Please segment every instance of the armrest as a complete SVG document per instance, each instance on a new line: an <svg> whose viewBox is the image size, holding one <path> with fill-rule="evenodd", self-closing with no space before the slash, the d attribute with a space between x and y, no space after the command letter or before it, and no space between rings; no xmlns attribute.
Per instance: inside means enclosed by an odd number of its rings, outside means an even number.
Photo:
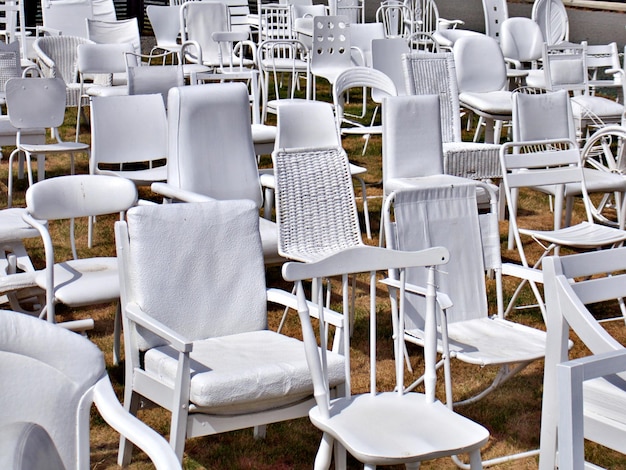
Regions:
<svg viewBox="0 0 626 470"><path fill-rule="evenodd" d="M155 193L165 197L184 202L204 202L213 201L214 199L208 196L182 189L166 183L157 182L151 185L151 190Z"/></svg>
<svg viewBox="0 0 626 470"><path fill-rule="evenodd" d="M360 47L356 46L351 46L350 50L353 58L358 58L358 60L352 60L359 66L367 66L364 52Z"/></svg>
<svg viewBox="0 0 626 470"><path fill-rule="evenodd" d="M275 303L296 310L298 309L297 298L295 295L280 289L272 288L267 289L267 298L269 302ZM344 322L344 315L335 311L324 307L324 317L326 322L339 328L343 328ZM310 316L314 318L319 318L319 314L317 304L307 301Z"/></svg>
<svg viewBox="0 0 626 470"><path fill-rule="evenodd" d="M439 18L438 23L438 27L441 26L445 29L453 29L457 27L457 26L464 25L464 21L459 19L451 20L443 18Z"/></svg>
<svg viewBox="0 0 626 470"><path fill-rule="evenodd" d="M95 385L93 395L94 401L102 417L109 425L144 451L149 457L158 470L175 469L180 469L181 465L169 443L160 435L137 418L129 413L123 408L113 390L109 377L105 374Z"/></svg>
<svg viewBox="0 0 626 470"><path fill-rule="evenodd" d="M542 270L512 263L502 263L502 275L508 275L513 276L521 279L525 279L536 283L543 284L543 274Z"/></svg>
<svg viewBox="0 0 626 470"><path fill-rule="evenodd" d="M450 298L447 294L440 292L436 292L436 300L442 310L445 310L453 306L453 303ZM425 297L427 293L427 288L413 284L407 283L405 285L405 289L407 292ZM400 288L400 281L389 278L386 278L379 281L379 282L393 288Z"/></svg>
<svg viewBox="0 0 626 470"><path fill-rule="evenodd" d="M193 346L192 342L153 318L145 314L137 304L131 303L126 306L125 311L126 316L129 320L146 329L152 333L166 340L174 348L180 352L186 353L191 352Z"/></svg>

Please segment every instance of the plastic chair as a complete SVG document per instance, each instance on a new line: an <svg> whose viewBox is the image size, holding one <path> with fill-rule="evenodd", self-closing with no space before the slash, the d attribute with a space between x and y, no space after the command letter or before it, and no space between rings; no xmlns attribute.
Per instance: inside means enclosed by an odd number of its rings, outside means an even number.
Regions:
<svg viewBox="0 0 626 470"><path fill-rule="evenodd" d="M87 20L87 24L88 38L96 43L103 44L108 44L131 43L136 54L141 54L141 42L139 28L137 18L130 18L130 19L111 21Z"/></svg>
<svg viewBox="0 0 626 470"><path fill-rule="evenodd" d="M80 87L78 75L77 58L77 51L78 45L82 44L93 43L85 37L62 36L45 36L37 38L33 44L33 48L37 56L37 63L44 77L49 78L59 78L63 80L66 86L66 106L71 107L75 107L79 105L80 101Z"/></svg>
<svg viewBox="0 0 626 470"><path fill-rule="evenodd" d="M405 40L401 38L387 38L383 39L376 39L372 40L372 67L382 72L390 78L395 83L397 95L402 95L406 94L405 85L405 80L402 65L402 55L411 52L409 46Z"/></svg>
<svg viewBox="0 0 626 470"><path fill-rule="evenodd" d="M495 121L510 121L512 109L511 92L507 90L508 82L506 68L502 52L496 40L488 36L472 34L460 38L454 43L453 51L458 83L460 105L481 117L485 120L485 143L499 143L500 131L500 125L495 129ZM479 125L474 140L476 142L480 131Z"/></svg>
<svg viewBox="0 0 626 470"><path fill-rule="evenodd" d="M168 158L168 183L154 183L151 190L168 198L189 202L211 200L250 199L260 207L262 203L262 192L252 139L247 89L242 83L224 83L175 88L170 90L168 102L169 141ZM277 227L272 221L262 219L260 225L266 264L278 264L285 260L277 254Z"/></svg>
<svg viewBox="0 0 626 470"><path fill-rule="evenodd" d="M530 267L521 239L522 235L531 237L544 246L544 252L532 267L537 269L544 257L554 250L557 255L560 247L572 247L580 249L589 249L620 244L626 239L624 230L595 224L589 202L589 198L578 146L560 132L556 138L547 137L541 140L525 141L523 129L515 141L503 144L500 156L504 189L510 218L509 222L523 267ZM534 230L518 224L518 196L512 191L528 187L553 191L555 199L554 207L555 221L554 230ZM567 187L572 191L580 191L585 206L586 220L575 225L562 228L560 223ZM514 124L518 115L530 110L531 98L541 97L545 95L532 95L514 94ZM536 285L542 278L540 274L529 282L545 319L545 307ZM507 312L514 304L522 285L515 290ZM547 127L540 121L535 119L534 126ZM530 132L538 132L530 126L524 126ZM544 132L559 132L555 129L545 129ZM561 125L567 127L567 121Z"/></svg>
<svg viewBox="0 0 626 470"><path fill-rule="evenodd" d="M421 461L466 452L470 454L471 468L480 468L480 448L487 442L489 434L485 428L457 414L435 399L436 372L435 266L448 261L447 249L440 247L418 252L401 252L368 246L356 246L312 263L287 262L283 267L283 278L297 283L298 307L309 366L314 381L316 404L309 412L309 417L314 425L324 432L315 460L315 468L328 468L334 451L335 464L344 467L346 451L371 470L377 465L405 464L416 468ZM375 298L369 298L370 339L369 348L370 382L369 393L353 395L348 381L344 395L333 398L327 385L331 368L323 354L320 358L315 331L311 323L302 281L313 278L319 284L323 278L342 275L342 312L349 312L351 295L349 274L369 272L369 296L376 296L376 270L398 269L402 271L400 288L394 293L391 313L396 324L403 328L405 298L404 267L428 267L427 302L427 338L425 350L425 393L405 393L402 363L402 340L394 337L394 351L396 359L396 391L379 391L376 380L376 327L377 303ZM349 329L344 328L343 341L348 351L350 343ZM323 325L319 330L321 344L325 344L327 335ZM321 321L325 319L326 312L318 307ZM320 307L324 301L321 295L314 299ZM349 372L350 360L346 355L346 376ZM338 154L335 158L345 160L345 156Z"/></svg>
<svg viewBox="0 0 626 470"><path fill-rule="evenodd" d="M78 142L66 142L61 139L58 129L63 123L65 114L66 96L66 86L60 78L20 78L9 80L6 85L8 115L12 126L18 129L16 140L16 148L12 152L9 158L8 193L8 208L12 205L13 176L12 165L15 156L23 152L26 158L29 187L33 185L33 178L31 164L31 155L37 155L38 171L38 180L42 181L45 176L45 154L70 154L70 173L74 174L74 153L83 153L89 156L90 150L89 144ZM48 144L34 144L22 142L21 137L22 129L40 129L51 128L55 142Z"/></svg>
<svg viewBox="0 0 626 470"><path fill-rule="evenodd" d="M126 359L125 408L135 415L143 397L171 411L170 444L181 461L186 438L209 435L306 416L312 405L313 382L309 373L302 343L298 340L267 330L267 301L296 306L293 295L277 289L266 289L261 241L258 230L258 211L253 201L212 201L194 204L140 206L128 211L128 223L116 224L116 241L121 270ZM329 384L334 388L345 383L342 350L327 353L328 362L334 371ZM130 461L132 446L122 438L118 463L126 466ZM340 316L331 314L327 320L341 331L343 322ZM194 248L180 252L182 246Z"/></svg>
<svg viewBox="0 0 626 470"><path fill-rule="evenodd" d="M412 95L421 95L436 94L440 96L440 113L443 148L443 173L477 180L496 178L500 178L499 149L499 144L462 142L459 96L456 78L455 60L450 52L432 53L414 52L403 57L401 61L406 87L406 93ZM482 196L481 203L487 202Z"/></svg>
<svg viewBox="0 0 626 470"><path fill-rule="evenodd" d="M398 0L387 0L382 2L376 12L376 21L383 24L386 38L403 38L408 40L416 31L416 26L414 16L414 11L406 4Z"/></svg>
<svg viewBox="0 0 626 470"><path fill-rule="evenodd" d="M437 302L441 316L436 349L443 356L438 365L444 367L447 403L449 407L473 403L483 398L534 361L543 359L546 347L546 332L506 320L504 316L502 281L503 266L501 262L498 223L498 201L496 192L483 182L407 189L392 193L385 201L383 212L387 247L395 250L412 251L445 245L450 253L450 261L445 268L446 275L439 276ZM495 366L500 369L488 386L469 397L453 404L451 357L466 363L481 366ZM404 336L404 341L425 347L424 292L408 286L406 291L412 294L407 299L404 332L394 332ZM485 278L488 271L494 273L497 312L489 317L487 289ZM539 454L539 449L496 458L483 462L484 467ZM478 213L476 191L478 185L491 198L488 212ZM406 280L410 285L423 286L425 281L422 270L408 270ZM398 278L391 273L389 284L397 287ZM424 379L420 378L406 389L412 390Z"/></svg>
<svg viewBox="0 0 626 470"><path fill-rule="evenodd" d="M538 88L545 88L545 80L543 71L539 68L539 64L542 59L543 47L543 37L540 29L537 23L528 18L522 17L513 17L504 20L501 25L500 34L500 46L509 69L525 71L526 75L522 81L528 86Z"/></svg>
<svg viewBox="0 0 626 470"><path fill-rule="evenodd" d="M385 38L384 26L380 23L354 23L350 25L351 47L351 55L353 63L358 66L372 67L372 42L375 40L380 40Z"/></svg>
<svg viewBox="0 0 626 470"><path fill-rule="evenodd" d="M91 403L95 403L101 417L114 429L130 439L145 451L157 469L167 470L181 468L173 451L161 436L125 411L118 401L107 373L102 352L87 339L29 316L9 311L0 311L0 373L4 379L3 388L3 401L0 414L0 465L4 468L23 470L36 468L57 469L90 469L89 428Z"/></svg>
<svg viewBox="0 0 626 470"><path fill-rule="evenodd" d="M93 97L91 105L91 145L90 174L100 174L120 176L128 179L139 185L148 185L156 181L167 181L167 118L162 98L160 94L139 94L139 95L104 97Z"/></svg>
<svg viewBox="0 0 626 470"><path fill-rule="evenodd" d="M151 56L156 51L164 51L172 54L172 64L175 56L178 63L182 62L180 57L182 45L179 41L180 39L180 7L177 5L146 5L146 12L154 33L156 43L150 51Z"/></svg>
<svg viewBox="0 0 626 470"><path fill-rule="evenodd" d="M624 433L626 419L623 413L624 387L620 372L624 371L624 347L603 328L587 305L602 301L609 305L621 304L625 295L623 274L626 264L626 247L558 257L546 257L543 262L546 298L548 346L546 355L542 409L540 469L562 468L583 469L585 465L583 438L625 454ZM570 329L590 351L588 356L569 361L565 345Z"/></svg>
<svg viewBox="0 0 626 470"><path fill-rule="evenodd" d="M508 8L506 0L482 0L485 22L485 34L495 39L499 42L501 41L501 29L503 24L508 18Z"/></svg>
<svg viewBox="0 0 626 470"><path fill-rule="evenodd" d="M143 58L150 59L154 57L153 55L148 56L131 53L125 53L125 68L128 79L128 94L132 95L157 93L161 95L164 105L167 106L167 99L168 93L171 88L185 85L184 65L180 64L145 66L141 65Z"/></svg>
<svg viewBox="0 0 626 470"><path fill-rule="evenodd" d="M44 0L41 4L41 11L43 26L38 28L39 31L50 35L59 36L58 35L84 38L88 37L86 26L86 19L93 19L93 5L92 1L78 0Z"/></svg>
<svg viewBox="0 0 626 470"><path fill-rule="evenodd" d="M531 19L535 21L540 26L544 40L549 45L553 45L569 41L569 22L566 8L561 0L535 0L531 13Z"/></svg>
<svg viewBox="0 0 626 470"><path fill-rule="evenodd" d="M119 44L80 44L77 49L77 64L80 88L80 101L76 124L76 141L78 142L80 131L80 122L85 100L93 96L116 96L128 94L128 87L125 83L113 86L113 74L126 74L125 53L133 51L132 43L121 43ZM90 78L94 81L86 87L85 78Z"/></svg>
<svg viewBox="0 0 626 470"><path fill-rule="evenodd" d="M333 15L314 17L313 43L310 58L310 66L311 74L315 77L321 77L325 79L332 85L336 80L338 75L345 70L352 67L351 58L351 46L349 22L345 16L334 16Z"/></svg>

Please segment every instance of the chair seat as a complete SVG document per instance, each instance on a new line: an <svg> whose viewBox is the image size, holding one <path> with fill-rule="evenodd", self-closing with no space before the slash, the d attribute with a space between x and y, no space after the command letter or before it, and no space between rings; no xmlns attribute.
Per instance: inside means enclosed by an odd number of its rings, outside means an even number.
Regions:
<svg viewBox="0 0 626 470"><path fill-rule="evenodd" d="M577 118L585 117L590 112L602 119L612 118L620 120L624 111L624 105L609 99L597 96L585 95L571 97L572 110L573 114Z"/></svg>
<svg viewBox="0 0 626 470"><path fill-rule="evenodd" d="M71 306L80 306L89 305L99 302L112 302L120 297L117 257L101 257L95 258L72 260L54 265L55 297L58 302ZM35 281L44 290L46 285L46 270L38 271Z"/></svg>
<svg viewBox="0 0 626 470"><path fill-rule="evenodd" d="M297 59L287 58L277 57L279 58L272 58L264 59L260 61L261 68L269 71L284 72L290 72L294 71L303 72L307 72L308 68L308 64L306 61Z"/></svg>
<svg viewBox="0 0 626 470"><path fill-rule="evenodd" d="M557 230L543 231L524 229L520 228L519 232L537 239L562 246L576 247L581 248L595 248L599 246L606 246L626 240L626 232L616 229L596 224L590 223L585 221L573 226L567 227Z"/></svg>
<svg viewBox="0 0 626 470"><path fill-rule="evenodd" d="M268 403L277 407L296 402L312 394L313 386L305 356L303 343L293 338L267 330L262 330L203 340L194 342L191 357L192 376L190 386L190 401L200 409L210 407L212 413L237 413L268 409ZM145 369L147 373L155 375L164 383L174 387L179 355L167 345L148 350L145 355ZM328 353L328 361L332 372L331 387L343 382L344 359L337 354Z"/></svg>
<svg viewBox="0 0 626 470"><path fill-rule="evenodd" d="M626 192L626 179L623 175L587 168L583 169L585 180L585 184L588 193L607 192ZM565 185L565 197L582 196L582 183L570 183ZM559 187L552 185L548 186L541 186L535 187L535 189L554 196L559 192Z"/></svg>
<svg viewBox="0 0 626 470"><path fill-rule="evenodd" d="M487 442L489 434L484 427L450 410L440 402L427 403L423 394L409 393L402 395L392 392L376 394L363 394L331 401L330 419L325 419L320 415L318 407L314 407L309 414L311 420L316 426L338 439L351 455L363 463L381 465L390 465L430 459L462 453L479 448Z"/></svg>
<svg viewBox="0 0 626 470"><path fill-rule="evenodd" d="M458 95L461 106L470 108L480 115L493 115L497 116L510 117L512 113L512 105L511 92L502 90L481 93L467 92L462 92Z"/></svg>
<svg viewBox="0 0 626 470"><path fill-rule="evenodd" d="M546 341L546 332L513 322L496 318L485 317L465 321L455 322L448 325L449 348L451 353L464 362L482 366L532 361L543 357L545 353ZM410 340L423 346L423 332L419 330L406 330ZM439 353L443 351L440 332L438 338L438 347ZM479 351L475 345L480 345Z"/></svg>
<svg viewBox="0 0 626 470"><path fill-rule="evenodd" d="M128 86L124 85L117 86L96 86L90 87L87 91L87 95L92 96L121 96L128 95Z"/></svg>
<svg viewBox="0 0 626 470"><path fill-rule="evenodd" d="M268 220L264 218L260 218L259 226L261 237L264 259L266 265L283 263L286 260L278 254L278 229L275 222Z"/></svg>
<svg viewBox="0 0 626 470"><path fill-rule="evenodd" d="M584 406L585 414L594 414L609 420L616 421L626 428L626 395L624 391L626 384L620 377L614 377L616 381L615 384L611 383L612 378L607 379L603 378L594 379L583 382Z"/></svg>
<svg viewBox="0 0 626 470"><path fill-rule="evenodd" d="M444 172L451 175L474 179L484 179L501 177L501 168L499 158L500 145L496 144L467 142L443 142L444 164Z"/></svg>
<svg viewBox="0 0 626 470"><path fill-rule="evenodd" d="M90 145L85 143L79 142L63 142L59 143L53 143L40 145L36 145L24 143L21 144L21 148L25 151L32 153L44 152L49 153L60 153L71 152L86 151L90 149Z"/></svg>
<svg viewBox="0 0 626 470"><path fill-rule="evenodd" d="M0 226L2 227L2 231L0 231L0 242L10 242L27 238L34 238L40 236L38 231L23 220L22 215L26 213L26 209L20 208L10 208L0 211Z"/></svg>
<svg viewBox="0 0 626 470"><path fill-rule="evenodd" d="M118 176L123 177L132 181L138 185L148 185L154 182L165 181L167 180L167 165L160 166L142 170L117 171L111 170L96 170L97 174Z"/></svg>

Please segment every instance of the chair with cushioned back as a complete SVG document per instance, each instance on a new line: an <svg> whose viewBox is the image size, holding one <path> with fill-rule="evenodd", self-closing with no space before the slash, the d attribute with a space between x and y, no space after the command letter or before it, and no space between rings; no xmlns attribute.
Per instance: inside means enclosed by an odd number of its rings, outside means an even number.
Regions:
<svg viewBox="0 0 626 470"><path fill-rule="evenodd" d="M262 203L262 194L252 137L247 87L241 83L221 83L174 88L170 90L168 101L168 137L169 141L168 158L168 182L152 184L152 190L168 198L189 202L211 199L250 199L260 207ZM276 226L273 222L264 219L259 222L267 264L280 264L284 259L278 255Z"/></svg>
<svg viewBox="0 0 626 470"><path fill-rule="evenodd" d="M91 20L87 19L87 24L88 38L96 43L103 44L110 44L131 43L135 53L141 54L141 43L139 27L137 18L130 18L130 19L111 21Z"/></svg>
<svg viewBox="0 0 626 470"><path fill-rule="evenodd" d="M170 470L181 468L174 453L162 436L126 412L120 404L108 376L102 352L86 338L29 316L10 311L0 311L0 374L3 378L3 399L0 405L0 467L21 470L41 469L56 470L83 469L90 468L89 434L91 404L95 404L101 417L114 429L130 439L145 451L157 469Z"/></svg>
<svg viewBox="0 0 626 470"><path fill-rule="evenodd" d="M540 29L537 23L528 18L522 17L514 17L503 20L500 31L500 46L509 69L506 74L510 74L512 70L519 71L523 71L526 75L523 80L527 86L538 88L545 88L545 78L543 72L539 67L542 58L543 48L543 37Z"/></svg>
<svg viewBox="0 0 626 470"><path fill-rule="evenodd" d="M569 468L577 470L597 467L585 463L584 438L624 454L626 450L624 443L626 420L623 403L626 398L624 379L624 346L604 328L598 320L611 311L618 311L626 294L624 276L626 265L626 247L572 255L546 257L543 262L544 287L546 298L548 347L546 353L542 404L540 469ZM571 331L587 349L584 357L569 361L566 343ZM603 305L604 315L596 309L596 305Z"/></svg>
<svg viewBox="0 0 626 470"><path fill-rule="evenodd" d="M181 462L186 439L267 424L305 416L312 405L313 385L301 341L267 330L267 301L296 307L296 298L285 291L266 288L263 253L258 226L259 220L257 206L250 200L209 200L202 203L139 206L127 212L127 223L116 224L116 241L121 270L126 370L124 406L135 415L143 397L172 412L169 441ZM328 362L334 371L329 385L334 388L345 382L342 351L327 351ZM118 463L128 465L133 447L122 438ZM327 316L328 323L342 329L342 317L332 313ZM180 251L181 246L194 248Z"/></svg>

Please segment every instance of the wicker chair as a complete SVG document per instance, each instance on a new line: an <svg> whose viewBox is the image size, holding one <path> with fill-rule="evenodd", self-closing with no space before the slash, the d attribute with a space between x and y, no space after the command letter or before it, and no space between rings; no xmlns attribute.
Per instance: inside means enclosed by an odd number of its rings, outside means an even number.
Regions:
<svg viewBox="0 0 626 470"><path fill-rule="evenodd" d="M61 36L44 36L39 38L34 42L33 47L37 56L37 62L45 78L61 78L66 84L67 96L66 107L75 107L79 105L80 101L80 86L78 78L77 51L78 45L90 43L93 44L89 39L78 37L59 35Z"/></svg>
<svg viewBox="0 0 626 470"><path fill-rule="evenodd" d="M499 145L481 143L465 142L461 141L461 128L459 95L456 78L454 59L451 53L424 53L416 52L404 56L403 63L406 88L407 94L416 95L436 94L440 96L440 108L444 158L444 173L474 179L486 179L499 177L501 173L499 161Z"/></svg>

